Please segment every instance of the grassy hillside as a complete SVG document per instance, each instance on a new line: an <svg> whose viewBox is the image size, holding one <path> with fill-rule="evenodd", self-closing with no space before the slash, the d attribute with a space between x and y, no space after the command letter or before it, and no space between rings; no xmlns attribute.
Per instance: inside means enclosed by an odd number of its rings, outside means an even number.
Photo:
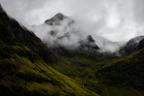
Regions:
<svg viewBox="0 0 144 96"><path fill-rule="evenodd" d="M144 49L142 49L138 51L133 53L134 54L127 55L129 56L122 57L118 60L116 62L110 63L109 64L105 66L97 72L97 76L99 76L103 82L107 84L121 86L125 86L132 87L138 89L144 89L144 58L143 60L144 56Z"/></svg>
<svg viewBox="0 0 144 96"><path fill-rule="evenodd" d="M64 74L74 79L78 82L83 86L95 92L100 94L102 96L117 96L118 93L119 95L120 96L142 96L144 95L144 91L143 87L144 81L143 76L144 78L144 60L143 62L144 54L144 49L140 49L142 50L137 51L132 54L126 56L116 57L101 57L93 57L82 54L70 56L65 56L61 57L61 61L58 62L52 65L51 66L57 70L58 70Z"/></svg>
<svg viewBox="0 0 144 96"><path fill-rule="evenodd" d="M144 81L143 76L144 73L143 68L144 68L143 64L144 50L140 50L140 51L134 53L130 55L122 57L115 57L104 59L105 58L100 59L100 57L93 57L93 58L81 55L70 57L67 56L61 57L61 61L58 62L52 65L51 66L57 70L58 70L64 74L74 79L78 82L83 86L95 92L100 94L102 96L144 96L143 81Z"/></svg>
<svg viewBox="0 0 144 96"><path fill-rule="evenodd" d="M16 54L12 54L11 57L0 60L0 94L4 96L82 96L80 95L87 96L95 96L97 95L92 92L83 88L73 80L62 74L50 67L43 61L39 59L36 60L32 62L28 58L20 56Z"/></svg>

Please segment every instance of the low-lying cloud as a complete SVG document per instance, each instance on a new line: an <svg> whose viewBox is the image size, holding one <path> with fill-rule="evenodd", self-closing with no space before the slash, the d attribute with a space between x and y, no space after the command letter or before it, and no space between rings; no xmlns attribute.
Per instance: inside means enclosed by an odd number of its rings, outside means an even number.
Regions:
<svg viewBox="0 0 144 96"><path fill-rule="evenodd" d="M74 32L78 32L81 31L80 33L82 37L81 37L77 35L72 35L72 39L68 40L64 40L60 42L66 45L70 44L75 45L78 40L87 35L92 35L97 41L97 38L101 37L113 42L125 42L132 38L136 37L137 36L144 35L144 17L143 19L144 13L143 0L0 0L1 3L9 15L15 18L26 26L31 29L35 31L37 36L51 44L55 39L49 35L48 36L48 31L52 30L51 29L51 28L44 24L45 20L52 18L55 14L59 13L63 13L64 15L68 16L75 21L78 27ZM100 43L102 44L109 47L104 47L113 50L118 48L120 46L115 46L115 44L107 45L105 41L104 43ZM60 32L63 34L66 32ZM31 27L33 26L38 26L36 27Z"/></svg>

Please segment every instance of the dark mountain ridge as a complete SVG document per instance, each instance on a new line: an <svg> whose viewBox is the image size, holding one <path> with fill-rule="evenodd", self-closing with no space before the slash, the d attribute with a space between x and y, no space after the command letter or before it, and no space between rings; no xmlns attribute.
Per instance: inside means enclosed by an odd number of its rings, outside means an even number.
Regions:
<svg viewBox="0 0 144 96"><path fill-rule="evenodd" d="M125 55L126 54L130 54L139 50L143 48L144 47L144 43L142 43L144 40L144 36L138 36L130 40L121 48L120 49L120 54Z"/></svg>

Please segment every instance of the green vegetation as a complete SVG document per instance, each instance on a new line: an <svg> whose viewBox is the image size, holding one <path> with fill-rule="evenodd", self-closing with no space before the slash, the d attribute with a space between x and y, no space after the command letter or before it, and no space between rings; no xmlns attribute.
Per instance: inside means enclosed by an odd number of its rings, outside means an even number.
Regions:
<svg viewBox="0 0 144 96"><path fill-rule="evenodd" d="M96 96L96 94L88 90L83 88L73 80L62 74L50 67L44 62L40 60L32 62L28 59L24 57L21 57L15 54L9 58L1 60L0 61L0 94L4 94L4 96L8 95L9 96L21 96L19 95L25 96L29 96L30 94L33 96L68 96L82 96L80 95L87 96Z"/></svg>
<svg viewBox="0 0 144 96"><path fill-rule="evenodd" d="M144 89L143 91L144 85L143 87L144 81L144 72L143 68L144 68L143 62L144 53L144 49L137 51L127 56L117 57L112 57L108 59L107 57L103 58L97 57L93 58L82 55L79 55L71 57L65 56L61 57L61 62L59 62L56 64L51 65L52 67L66 75L72 78L73 78L83 86L95 92L100 94L102 96L143 96L144 94L143 95ZM107 93L109 95L104 95ZM118 94L120 95L115 95Z"/></svg>
<svg viewBox="0 0 144 96"><path fill-rule="evenodd" d="M113 85L112 84L119 86L125 86L132 87L138 89L144 89L144 69L143 71L144 65L144 58L143 60L144 54L144 49L143 49L141 50L140 50L132 54L125 57L121 57L120 60L116 60L118 61L112 63L107 66L105 66L100 70L97 72L97 76L101 78L101 81L107 84Z"/></svg>

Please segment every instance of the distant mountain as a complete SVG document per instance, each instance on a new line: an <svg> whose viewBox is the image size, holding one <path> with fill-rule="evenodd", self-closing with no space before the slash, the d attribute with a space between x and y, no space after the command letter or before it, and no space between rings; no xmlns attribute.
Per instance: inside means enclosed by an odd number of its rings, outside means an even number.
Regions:
<svg viewBox="0 0 144 96"><path fill-rule="evenodd" d="M71 44L74 47L76 44L76 48L80 48L79 47L86 49L88 48L82 47L81 46L84 45L80 43L90 43L88 42L87 42L87 38L92 37L92 38L94 41L92 45L95 46L99 47L95 49L98 51L105 52L112 52L112 53L117 51L121 45L120 43L116 42L112 42L100 36L93 36L90 34L87 35L87 36L82 33L80 29L77 29L77 22L76 22L69 17L62 14L63 13L59 13L57 14L53 17L52 18L45 21L45 25L46 24L51 27L49 28L51 29L47 36L48 39L49 37L49 35L54 38L54 46L56 45L70 47L72 46L68 46ZM67 42L64 44L60 42L62 42ZM49 40L50 39L46 40L49 41ZM70 43L73 42L73 43L72 44ZM85 46L87 44L84 44ZM73 41L75 41L74 43Z"/></svg>
<svg viewBox="0 0 144 96"><path fill-rule="evenodd" d="M56 14L53 18L52 16L52 18L45 21L45 23L52 26L56 26L57 24L57 26L62 24L64 22L62 21L68 20L68 23L66 24L70 25L75 22L69 18L70 17L65 16L61 13Z"/></svg>
<svg viewBox="0 0 144 96"><path fill-rule="evenodd" d="M58 37L58 39L69 38L70 32L72 35L73 31L72 33L73 29L72 31L72 23L73 25L74 21L68 17L63 15L62 13L59 13L57 14L53 17L52 18L45 21L45 25L46 23L47 25L52 27L52 29L49 34L52 36L60 35L62 35Z"/></svg>
<svg viewBox="0 0 144 96"><path fill-rule="evenodd" d="M88 37L84 40L82 40L79 42L80 44L79 48L82 50L86 50L89 51L95 50L95 51L99 49L99 47L97 46L95 41L91 35L87 36Z"/></svg>
<svg viewBox="0 0 144 96"><path fill-rule="evenodd" d="M45 25L46 23L47 25L52 27L51 31L49 32L49 36L50 35L54 38L56 38L56 40L54 40L54 44L58 46L54 46L57 47L63 47L65 49L71 49L70 47L74 47L75 50L79 50L79 48L84 51L84 50L86 51L90 50L89 51L91 50L92 51L91 49L95 50L95 51L99 49L99 48L96 44L95 40L94 39L91 35L89 35L85 38L81 38L81 33L76 29L75 28L76 24L75 26L75 21L66 16L62 15L64 14L59 13L57 14L53 17L52 18L45 21ZM74 42L74 45L73 44L69 46L66 46L69 45L68 43L70 43L74 41L76 40L74 40L75 38L76 37L78 37L78 41L77 39L76 42ZM64 42L67 41L67 44L67 45L63 45L63 44L60 42L64 40ZM74 46L76 45L76 47L75 47ZM76 36L74 37L72 36Z"/></svg>
<svg viewBox="0 0 144 96"><path fill-rule="evenodd" d="M129 54L134 52L142 48L140 47L143 46L144 46L143 40L144 42L144 36L139 36L137 37L136 37L127 42L120 50L120 54Z"/></svg>

